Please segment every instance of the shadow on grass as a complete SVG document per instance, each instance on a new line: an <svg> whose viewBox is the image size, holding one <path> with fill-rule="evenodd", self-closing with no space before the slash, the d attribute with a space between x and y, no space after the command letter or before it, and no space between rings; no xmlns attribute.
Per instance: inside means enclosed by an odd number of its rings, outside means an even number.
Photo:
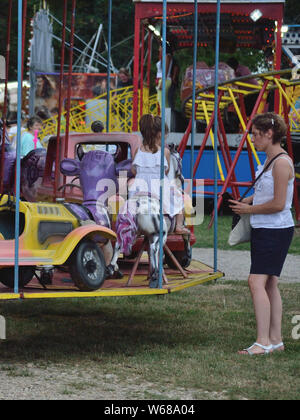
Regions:
<svg viewBox="0 0 300 420"><path fill-rule="evenodd" d="M178 301L178 296L177 297L117 298L108 300L85 299L81 301L76 299L56 301L16 302L8 302L3 305L0 311L7 321L7 340L1 343L1 359L13 362L22 362L35 359L59 362L80 358L87 358L99 355L106 358L134 356L140 353L154 353L160 348L167 352L175 348L179 350L198 344L208 345L211 340L211 334L195 322L197 317L201 314L201 310L188 305L185 301L186 297L182 296L183 301Z"/></svg>
<svg viewBox="0 0 300 420"><path fill-rule="evenodd" d="M163 389L167 386L178 386L198 391L201 396L201 390L224 392L230 398L276 399L299 398L300 381L298 373L300 360L299 343L291 338L291 318L299 312L300 284L282 285L282 289L285 311L283 328L287 350L284 354L253 358L236 355L238 350L253 343L255 336L255 322L251 300L246 282L226 282L204 285L166 296L76 299L5 302L0 303L0 313L7 319L7 340L0 343L1 365L5 367L30 362L43 366L53 363L66 366L80 365L82 369L89 367L136 380L137 375L145 380L161 384Z"/></svg>

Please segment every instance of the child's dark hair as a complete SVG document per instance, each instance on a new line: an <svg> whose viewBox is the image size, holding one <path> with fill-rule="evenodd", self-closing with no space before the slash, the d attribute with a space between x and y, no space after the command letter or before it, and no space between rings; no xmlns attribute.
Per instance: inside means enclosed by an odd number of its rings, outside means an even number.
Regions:
<svg viewBox="0 0 300 420"><path fill-rule="evenodd" d="M273 130L273 144L277 144L285 141L287 133L287 126L285 122L282 117L277 114L273 112L270 112L258 115L253 119L252 126L255 126L261 133L265 133L269 130Z"/></svg>
<svg viewBox="0 0 300 420"><path fill-rule="evenodd" d="M27 122L27 129L30 130L33 126L35 123L39 123L42 124L42 120L39 117L35 116L30 118L29 119Z"/></svg>
<svg viewBox="0 0 300 420"><path fill-rule="evenodd" d="M143 145L148 147L155 154L158 150L156 143L157 139L157 135L162 132L162 121L161 117L157 116L153 116L152 114L146 114L141 117L139 124L140 129L143 139ZM167 124L166 123L165 131L167 135L169 131Z"/></svg>

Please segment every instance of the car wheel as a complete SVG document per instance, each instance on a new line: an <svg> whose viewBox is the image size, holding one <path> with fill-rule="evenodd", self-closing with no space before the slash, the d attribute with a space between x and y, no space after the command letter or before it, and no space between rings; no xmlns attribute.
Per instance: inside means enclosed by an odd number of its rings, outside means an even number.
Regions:
<svg viewBox="0 0 300 420"><path fill-rule="evenodd" d="M73 254L69 266L72 279L77 287L82 291L91 291L99 289L102 285L105 279L105 269L106 267L104 257L102 252L95 242L89 240L85 240L78 245Z"/></svg>
<svg viewBox="0 0 300 420"><path fill-rule="evenodd" d="M22 288L28 284L32 279L34 275L35 271L35 267L29 266L23 266L19 267L19 288ZM10 288L14 288L14 267L5 267L0 270L0 280L6 287Z"/></svg>

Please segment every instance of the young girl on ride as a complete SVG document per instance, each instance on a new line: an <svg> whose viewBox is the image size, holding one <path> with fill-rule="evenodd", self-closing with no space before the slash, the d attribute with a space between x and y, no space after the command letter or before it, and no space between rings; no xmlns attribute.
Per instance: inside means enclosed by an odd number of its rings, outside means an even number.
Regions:
<svg viewBox="0 0 300 420"><path fill-rule="evenodd" d="M140 129L143 139L142 145L137 151L133 159L132 171L135 175L135 179L133 183L129 188L129 196L131 197L136 194L144 194L160 199L161 156L161 126L162 122L161 117L155 117L150 114L145 114L140 121ZM165 172L163 201L164 213L172 217L176 217L176 224L175 233L182 234L189 234L190 232L184 225L184 216L183 212L184 204L182 193L168 177L170 166L170 152L168 147L165 147L164 154L164 166ZM168 128L166 125L166 133L168 133Z"/></svg>
<svg viewBox="0 0 300 420"><path fill-rule="evenodd" d="M30 118L27 123L27 131L22 135L21 140L21 156L22 158L28 154L31 151L38 148L43 148L43 147L38 139L37 140L35 134L39 132L41 130L42 126L42 121L39 117L33 116L35 117Z"/></svg>

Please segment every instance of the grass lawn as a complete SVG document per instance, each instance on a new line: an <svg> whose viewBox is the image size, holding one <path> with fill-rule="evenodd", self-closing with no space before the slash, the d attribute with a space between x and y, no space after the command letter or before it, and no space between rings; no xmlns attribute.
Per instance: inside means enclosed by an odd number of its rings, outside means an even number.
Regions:
<svg viewBox="0 0 300 420"><path fill-rule="evenodd" d="M227 242L231 228L232 216L220 216L218 219L218 248L224 250L249 250L251 245L247 244L243 244L233 247L229 246ZM211 217L206 214L203 224L199 226L195 226L195 233L197 240L195 247L209 248L213 248L214 244L214 228L208 229L208 227ZM289 253L293 254L300 255L300 229L295 233L294 239L290 248Z"/></svg>
<svg viewBox="0 0 300 420"><path fill-rule="evenodd" d="M281 285L284 303L284 337L287 348L286 352L268 356L250 357L237 355L237 350L252 344L255 338L255 323L251 301L246 282L220 282L200 286L167 296L137 297L32 301L10 301L0 303L0 313L7 318L7 340L0 342L0 373L18 364L30 363L45 369L52 364L72 367L78 365L83 369L93 368L97 372L116 374L121 382L133 378L137 383L144 381L155 383L156 394L139 395L139 399L160 399L176 388L183 389L195 399L286 399L298 400L300 395L300 341L292 340L292 318L300 312L300 284Z"/></svg>
<svg viewBox="0 0 300 420"><path fill-rule="evenodd" d="M184 399L183 394L197 400L206 399L300 400L300 340L292 339L293 321L294 315L300 315L300 284L280 284L284 305L283 333L287 351L268 356L250 357L237 355L237 351L252 344L255 339L255 320L249 290L246 282L218 281L165 296L155 296L18 301L0 301L0 314L7 319L7 340L0 342L0 374L12 376L31 375L30 368L23 371L17 367L29 364L46 370L51 366L61 366L71 372L75 366L95 372L93 382L103 375L115 375L125 389L129 379L136 384L152 383L156 392L149 392L142 387L136 394L136 399ZM196 247L213 248L213 229L207 229L210 217L206 216L203 224L195 228L197 239ZM232 249L227 244L231 221L231 216L221 216L219 220L219 249ZM298 233L294 239L290 252L294 254L300 254L300 237ZM87 389L93 384L73 382L71 389ZM249 244L234 247L241 250L249 249Z"/></svg>

